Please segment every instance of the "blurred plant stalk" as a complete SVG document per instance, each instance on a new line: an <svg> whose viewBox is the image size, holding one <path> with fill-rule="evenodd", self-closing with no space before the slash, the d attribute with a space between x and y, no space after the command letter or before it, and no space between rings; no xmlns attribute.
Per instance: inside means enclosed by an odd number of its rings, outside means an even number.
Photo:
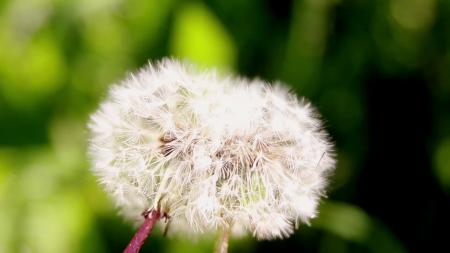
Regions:
<svg viewBox="0 0 450 253"><path fill-rule="evenodd" d="M150 233L154 225L161 217L161 213L159 210L153 209L152 210L144 212L143 215L145 217L145 221L144 222L134 236L127 247L123 252L126 253L138 253L143 244Z"/></svg>
<svg viewBox="0 0 450 253"><path fill-rule="evenodd" d="M218 241L217 241L215 253L227 253L228 251L228 246L230 230L230 227L224 227L220 234L219 235Z"/></svg>

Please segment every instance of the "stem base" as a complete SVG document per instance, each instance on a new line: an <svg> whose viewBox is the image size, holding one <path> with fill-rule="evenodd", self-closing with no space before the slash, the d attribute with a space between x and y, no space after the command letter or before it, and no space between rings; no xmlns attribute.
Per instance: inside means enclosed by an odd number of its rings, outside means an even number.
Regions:
<svg viewBox="0 0 450 253"><path fill-rule="evenodd" d="M143 215L145 218L144 223L143 223L135 234L123 253L138 253L144 242L150 233L154 225L161 217L161 211L157 210L152 209L152 210L144 212Z"/></svg>

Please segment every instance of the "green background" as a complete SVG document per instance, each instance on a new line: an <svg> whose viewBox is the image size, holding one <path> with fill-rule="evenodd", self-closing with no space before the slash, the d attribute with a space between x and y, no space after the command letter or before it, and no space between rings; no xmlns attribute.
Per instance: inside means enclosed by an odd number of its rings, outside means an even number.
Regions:
<svg viewBox="0 0 450 253"><path fill-rule="evenodd" d="M427 112L428 133L423 141L423 154L428 165L422 169L431 175L427 183L448 201L450 184L450 0L379 0L375 1L319 0L288 1L224 0L187 1L158 0L1 0L0 5L0 252L120 252L132 236L134 229L116 214L116 210L91 173L86 155L86 122L110 85L151 60L172 56L248 77L258 76L269 81L280 80L291 85L295 92L310 99L320 109L337 147L338 167L331 179L330 194L320 207L320 216L309 226L304 225L291 239L272 242L258 242L250 237L232 239L231 252L260 252L276 249L293 252L300 248L304 252L405 252L418 250L395 226L395 220L386 219L361 201L359 194L360 181L371 153L371 128L370 113L378 110L368 82L381 94L393 94L393 100L401 104L407 102L400 91L419 81L426 90L426 98L414 102L419 108L425 103L430 108ZM215 243L209 239L194 241L177 238L164 238L158 230L146 244L143 252L212 252ZM433 210L421 197L409 196L412 201L417 201L416 212L433 216ZM434 222L411 219L411 224L417 223L417 234L435 230ZM398 156L387 159L386 163L405 159L406 143L398 143ZM403 174L394 173L400 187L409 177L407 167ZM393 86L399 76L403 83L401 87L375 86L388 80ZM434 243L425 237L423 244ZM417 121L423 121L423 115L417 115ZM418 179L417 187L424 187ZM405 123L399 129L409 128Z"/></svg>

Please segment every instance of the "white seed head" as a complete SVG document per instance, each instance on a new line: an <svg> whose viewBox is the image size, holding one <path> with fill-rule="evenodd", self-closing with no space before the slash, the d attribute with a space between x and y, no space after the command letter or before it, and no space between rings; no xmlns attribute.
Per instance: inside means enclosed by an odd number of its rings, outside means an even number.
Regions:
<svg viewBox="0 0 450 253"><path fill-rule="evenodd" d="M293 232L294 225L301 221L306 223L315 216L319 199L324 193L327 175L335 166L332 147L312 106L303 99L299 100L279 84L271 85L258 80L248 80L221 76L212 71L200 71L188 64L166 59L154 65L150 64L111 89L106 99L92 116L89 124L90 132L90 152L93 170L124 216L135 221L142 220L141 213L151 208L158 208L171 217L173 231L191 231L202 233L230 226L233 231L248 231L260 239L284 238Z"/></svg>

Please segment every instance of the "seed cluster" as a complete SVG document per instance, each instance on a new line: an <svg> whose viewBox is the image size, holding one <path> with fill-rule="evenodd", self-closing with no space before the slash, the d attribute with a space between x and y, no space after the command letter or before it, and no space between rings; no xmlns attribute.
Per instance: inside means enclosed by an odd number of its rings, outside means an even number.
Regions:
<svg viewBox="0 0 450 253"><path fill-rule="evenodd" d="M111 89L108 96L91 118L89 125L90 131L90 153L93 164L93 170L124 216L138 222L142 211L156 207L172 218L172 231L204 233L229 226L235 234L249 230L256 238L267 239L287 236L293 232L293 224L299 221L307 222L315 216L319 199L323 195L327 176L334 166L332 147L312 106L307 102L291 94L280 84L268 84L258 80L250 80L221 76L212 71L201 71L190 65L167 59L157 64L149 65Z"/></svg>

